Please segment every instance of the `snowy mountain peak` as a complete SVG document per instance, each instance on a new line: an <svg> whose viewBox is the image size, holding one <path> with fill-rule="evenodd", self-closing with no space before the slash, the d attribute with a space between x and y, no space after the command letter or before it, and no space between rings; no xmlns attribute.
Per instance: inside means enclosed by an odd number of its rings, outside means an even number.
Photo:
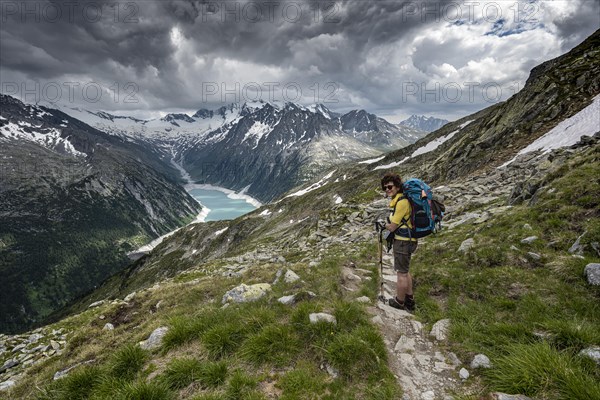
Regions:
<svg viewBox="0 0 600 400"><path fill-rule="evenodd" d="M420 115L413 115L405 120L399 123L399 125L405 126L427 132L432 132L440 128L449 122L448 120L431 117Z"/></svg>
<svg viewBox="0 0 600 400"><path fill-rule="evenodd" d="M325 118L330 119L337 117L337 114L328 109L326 106L321 103L317 103L308 107L308 111L309 110L314 113L318 113L324 116Z"/></svg>
<svg viewBox="0 0 600 400"><path fill-rule="evenodd" d="M173 125L180 126L176 123L178 122L184 122L191 123L195 122L195 119L183 113L171 113L160 119L162 121L169 122L173 124Z"/></svg>

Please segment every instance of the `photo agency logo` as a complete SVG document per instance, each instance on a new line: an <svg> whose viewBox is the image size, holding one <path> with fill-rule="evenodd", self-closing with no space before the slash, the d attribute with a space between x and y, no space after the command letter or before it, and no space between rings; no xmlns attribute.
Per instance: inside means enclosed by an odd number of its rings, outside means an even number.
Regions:
<svg viewBox="0 0 600 400"><path fill-rule="evenodd" d="M496 82L448 82L444 83L436 82L418 82L411 81L402 83L400 88L402 103L412 103L416 102L425 104L436 103L478 103L482 101L488 103L494 104L504 100L520 91L522 85L518 82L514 82L503 85Z"/></svg>
<svg viewBox="0 0 600 400"><path fill-rule="evenodd" d="M17 98L23 102L28 103L38 103L42 101L53 103L70 103L81 102L94 104L103 101L103 103L112 102L116 104L135 104L140 102L138 97L139 87L135 82L124 82L126 83L115 82L108 86L94 81L80 82L62 82L54 81L43 83L31 80L17 82L2 82L0 89L3 94Z"/></svg>
<svg viewBox="0 0 600 400"><path fill-rule="evenodd" d="M0 2L0 22L5 23L11 21L23 23L73 23L77 22L94 23L105 21L115 23L139 23L139 13L140 9L138 3L129 1L127 2L112 2L106 3L82 1L62 1L58 2L42 1L3 1Z"/></svg>
<svg viewBox="0 0 600 400"><path fill-rule="evenodd" d="M256 82L243 83L237 82L232 83L211 81L209 82L202 82L201 91L203 103L213 103L217 102L226 103L238 103L263 101L268 102L290 102L335 103L339 103L338 94L340 86L337 82L333 82L302 84L298 82L264 82L260 83Z"/></svg>
<svg viewBox="0 0 600 400"><path fill-rule="evenodd" d="M298 23L305 21L312 21L316 23L341 23L341 5L334 1L313 1L305 2L283 1L224 1L211 1L200 4L199 17L200 22L214 22L227 23L236 22L259 23L273 23L277 22Z"/></svg>
<svg viewBox="0 0 600 400"><path fill-rule="evenodd" d="M410 1L403 4L399 13L402 22L414 21L427 22L440 22L461 24L475 23L479 21L483 21L494 24L510 21L516 23L534 23L539 21L539 16L542 11L541 5L544 1L531 2L485 1L441 1L437 2L427 1Z"/></svg>

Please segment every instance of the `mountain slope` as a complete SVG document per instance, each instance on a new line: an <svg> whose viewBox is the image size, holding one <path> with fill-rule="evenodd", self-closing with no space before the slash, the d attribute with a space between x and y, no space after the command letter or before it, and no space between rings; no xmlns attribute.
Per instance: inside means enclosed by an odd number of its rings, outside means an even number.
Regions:
<svg viewBox="0 0 600 400"><path fill-rule="evenodd" d="M174 176L179 172L160 159L154 150L102 133L56 110L26 105L11 97L2 95L0 99L0 157L2 161L0 231L0 271L3 275L0 291L0 330L4 332L18 330L36 323L80 294L92 288L127 264L126 252L192 219L199 211L199 206L178 184Z"/></svg>
<svg viewBox="0 0 600 400"><path fill-rule="evenodd" d="M402 147L422 137L425 133L406 128L400 128L362 110L356 110L340 116L333 113L323 106L308 108L288 103L282 107L267 104L240 114L239 118L180 150L183 164L193 177L207 183L211 183L238 190L245 189L250 195L264 201L271 200L297 185L310 180L331 166L346 161L375 156L386 150Z"/></svg>

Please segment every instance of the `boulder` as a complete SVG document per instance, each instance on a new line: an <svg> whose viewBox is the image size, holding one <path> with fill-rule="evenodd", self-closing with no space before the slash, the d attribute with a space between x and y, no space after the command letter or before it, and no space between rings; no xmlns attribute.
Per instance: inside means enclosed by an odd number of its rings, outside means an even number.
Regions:
<svg viewBox="0 0 600 400"><path fill-rule="evenodd" d="M103 328L102 330L106 330L110 331L114 330L114 325L110 323L106 323Z"/></svg>
<svg viewBox="0 0 600 400"><path fill-rule="evenodd" d="M537 240L539 238L536 236L531 236L526 238L525 238L521 240L521 243L524 244L530 244Z"/></svg>
<svg viewBox="0 0 600 400"><path fill-rule="evenodd" d="M366 296L362 296L358 298L357 297L356 301L361 303L365 303L366 304L371 302L370 298Z"/></svg>
<svg viewBox="0 0 600 400"><path fill-rule="evenodd" d="M586 234L588 232L585 232L577 238L574 244L570 247L568 251L569 253L579 255L583 255L584 247L584 246L580 244L581 240Z"/></svg>
<svg viewBox="0 0 600 400"><path fill-rule="evenodd" d="M267 283L261 283L257 284L251 285L242 284L236 287L225 293L222 299L222 305L229 302L240 303L250 302L258 300L266 295L271 289L271 285Z"/></svg>
<svg viewBox="0 0 600 400"><path fill-rule="evenodd" d="M133 300L135 298L136 294L135 290L134 292L131 293L127 295L124 299L125 302L129 302Z"/></svg>
<svg viewBox="0 0 600 400"><path fill-rule="evenodd" d="M310 323L315 324L319 322L326 322L335 324L337 323L336 318L332 315L325 313L313 313L309 314L309 319Z"/></svg>
<svg viewBox="0 0 600 400"><path fill-rule="evenodd" d="M19 365L20 362L18 360L14 359L8 359L0 368L0 373L2 373L9 369Z"/></svg>
<svg viewBox="0 0 600 400"><path fill-rule="evenodd" d="M471 363L471 367L472 369L483 368L491 368L491 363L489 359L486 355L482 354L477 354L474 358Z"/></svg>
<svg viewBox="0 0 600 400"><path fill-rule="evenodd" d="M443 341L447 340L448 336L448 332L450 327L450 319L443 319L438 321L434 324L430 333L430 336L434 336L438 341Z"/></svg>
<svg viewBox="0 0 600 400"><path fill-rule="evenodd" d="M295 272L291 270L287 270L284 276L284 282L289 283L293 283L300 280L301 279Z"/></svg>
<svg viewBox="0 0 600 400"><path fill-rule="evenodd" d="M103 300L99 300L101 301L97 301L92 303L87 307L90 308L94 308L99 306L105 303L105 301Z"/></svg>
<svg viewBox="0 0 600 400"><path fill-rule="evenodd" d="M461 370L459 372L459 376L463 381L468 379L470 377L470 373L465 368L461 368Z"/></svg>
<svg viewBox="0 0 600 400"><path fill-rule="evenodd" d="M13 380L6 380L8 381L1 382L0 385L0 391L3 391L8 389L16 385L16 382Z"/></svg>
<svg viewBox="0 0 600 400"><path fill-rule="evenodd" d="M532 399L528 397L520 394L516 395L507 394L499 392L494 392L496 393L492 393L492 399L497 400L530 400Z"/></svg>
<svg viewBox="0 0 600 400"><path fill-rule="evenodd" d="M147 340L139 342L140 347L145 350L150 350L158 348L162 345L162 340L170 328L166 327L159 327L153 331Z"/></svg>
<svg viewBox="0 0 600 400"><path fill-rule="evenodd" d="M472 238L468 238L462 242L458 250L460 252L466 252L470 250L474 245L474 239Z"/></svg>
<svg viewBox="0 0 600 400"><path fill-rule="evenodd" d="M28 339L28 343L35 343L44 337L43 335L37 333L33 333L35 334L30 335Z"/></svg>
<svg viewBox="0 0 600 400"><path fill-rule="evenodd" d="M68 375L69 372L73 369L81 365L84 365L94 363L95 361L94 359L86 361L82 362L81 362L60 371L57 371L54 375L53 380L57 380L62 378Z"/></svg>
<svg viewBox="0 0 600 400"><path fill-rule="evenodd" d="M591 347L584 349L579 352L579 355L591 358L593 360L600 366L600 347Z"/></svg>
<svg viewBox="0 0 600 400"><path fill-rule="evenodd" d="M586 266L584 270L584 274L587 279L588 283L591 285L597 286L600 285L600 263L591 263L587 265Z"/></svg>
<svg viewBox="0 0 600 400"><path fill-rule="evenodd" d="M285 305L290 305L294 304L295 300L295 295L290 295L288 296L284 296L278 299L277 301Z"/></svg>

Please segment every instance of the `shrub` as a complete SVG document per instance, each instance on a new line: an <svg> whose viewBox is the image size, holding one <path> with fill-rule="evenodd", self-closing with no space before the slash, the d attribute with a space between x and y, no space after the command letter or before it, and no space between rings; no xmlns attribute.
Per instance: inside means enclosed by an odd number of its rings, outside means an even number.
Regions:
<svg viewBox="0 0 600 400"><path fill-rule="evenodd" d="M269 362L282 365L299 352L300 346L298 339L289 326L285 325L271 325L266 327L260 332L248 338L242 347L241 351L243 357L252 362L258 364Z"/></svg>
<svg viewBox="0 0 600 400"><path fill-rule="evenodd" d="M245 336L244 327L237 322L232 322L230 323L224 323L213 327L207 330L202 336L202 341L208 351L210 356L214 358L220 358L232 353L238 349Z"/></svg>
<svg viewBox="0 0 600 400"><path fill-rule="evenodd" d="M109 369L112 376L132 380L142 368L148 357L147 352L142 349L137 345L126 345L114 354L109 363Z"/></svg>
<svg viewBox="0 0 600 400"><path fill-rule="evenodd" d="M318 398L324 392L326 385L325 381L326 377L324 373L308 363L299 365L293 370L287 373L279 380L278 385L283 391L281 398L282 400L304 398Z"/></svg>
<svg viewBox="0 0 600 400"><path fill-rule="evenodd" d="M251 400L260 399L263 397L256 390L258 383L257 379L248 375L241 371L238 370L233 373L228 385L225 395L225 399L230 400Z"/></svg>
<svg viewBox="0 0 600 400"><path fill-rule="evenodd" d="M225 380L227 372L227 367L225 363L200 362L199 360L188 358L173 360L169 365L164 373L158 380L173 389L180 389L185 387L194 382L198 382L204 387L213 387L222 384Z"/></svg>
<svg viewBox="0 0 600 400"><path fill-rule="evenodd" d="M166 386L158 382L153 381L151 382L139 381L137 382L128 382L117 390L113 398L116 400L171 400L175 398L174 393L169 390Z"/></svg>
<svg viewBox="0 0 600 400"><path fill-rule="evenodd" d="M72 400L87 399L95 388L100 382L102 378L102 374L100 368L96 366L85 366L76 369L67 376L59 380L55 381L36 398L39 400Z"/></svg>
<svg viewBox="0 0 600 400"><path fill-rule="evenodd" d="M379 333L374 328L373 327L360 327L349 333L341 334L337 335L327 349L327 356L333 367L337 368L345 377L352 379L360 379L380 375L386 366L387 357L385 345Z"/></svg>

